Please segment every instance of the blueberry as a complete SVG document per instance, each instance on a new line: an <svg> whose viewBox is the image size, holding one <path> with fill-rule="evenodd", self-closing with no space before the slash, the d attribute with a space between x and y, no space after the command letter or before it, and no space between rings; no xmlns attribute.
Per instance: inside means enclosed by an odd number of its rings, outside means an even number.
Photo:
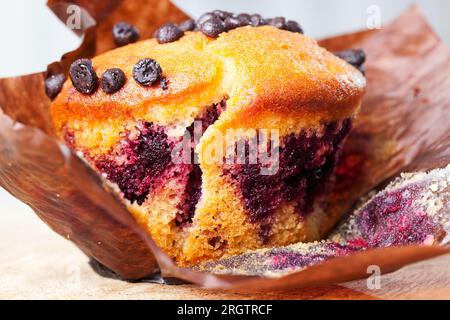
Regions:
<svg viewBox="0 0 450 320"><path fill-rule="evenodd" d="M189 31L193 31L196 27L196 25L195 20L191 19L188 19L178 25L178 28L182 31L184 32Z"/></svg>
<svg viewBox="0 0 450 320"><path fill-rule="evenodd" d="M100 84L101 88L104 92L108 94L112 94L118 91L124 86L126 79L126 77L124 73L121 69L117 68L113 68L105 71L102 76Z"/></svg>
<svg viewBox="0 0 450 320"><path fill-rule="evenodd" d="M207 20L201 24L200 29L204 34L208 36L213 38L217 38L222 32L226 31L225 25L224 21L220 19L221 18L214 16L216 17L210 18L212 19Z"/></svg>
<svg viewBox="0 0 450 320"><path fill-rule="evenodd" d="M57 96L61 91L66 78L64 74L55 74L57 75L52 75L45 80L45 91L48 97L53 100L57 97Z"/></svg>
<svg viewBox="0 0 450 320"><path fill-rule="evenodd" d="M93 68L91 60L87 59L79 59L74 61L70 67L69 73L72 82L75 89L81 93L86 94L91 94L95 92L98 86L98 78Z"/></svg>
<svg viewBox="0 0 450 320"><path fill-rule="evenodd" d="M139 40L139 33L137 29L132 25L128 23L124 22L120 22L113 26L113 35L115 42L117 46L123 46L128 44L133 43Z"/></svg>
<svg viewBox="0 0 450 320"><path fill-rule="evenodd" d="M133 78L140 84L144 86L151 86L157 82L161 78L162 74L162 70L159 64L154 59L146 58L141 60L134 66L133 71Z"/></svg>

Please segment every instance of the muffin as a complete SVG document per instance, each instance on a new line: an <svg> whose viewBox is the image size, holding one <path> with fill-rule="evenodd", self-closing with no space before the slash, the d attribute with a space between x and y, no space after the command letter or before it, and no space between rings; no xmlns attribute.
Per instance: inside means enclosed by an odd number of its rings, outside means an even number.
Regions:
<svg viewBox="0 0 450 320"><path fill-rule="evenodd" d="M255 15L246 23L241 23L247 16L224 15L216 12L195 22L189 21L179 26L167 24L156 33L156 38L132 43L93 58L76 60L70 69L69 78L53 96L51 113L58 136L116 188L129 211L161 248L181 266L189 266L254 249L279 246L321 239L340 217L327 215L324 205L325 196L333 181L333 171L346 138L360 107L366 84L363 74L354 66L322 48L313 40L303 34L297 23L279 19L261 20Z"/></svg>

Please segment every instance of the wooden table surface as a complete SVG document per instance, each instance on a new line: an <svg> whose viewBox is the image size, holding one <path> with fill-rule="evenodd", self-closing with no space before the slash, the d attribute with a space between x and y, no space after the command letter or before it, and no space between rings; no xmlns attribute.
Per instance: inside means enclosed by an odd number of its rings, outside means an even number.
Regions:
<svg viewBox="0 0 450 320"><path fill-rule="evenodd" d="M289 292L266 292L258 294L243 294L213 290L200 289L190 285L173 286L143 283L133 284L101 277L92 271L88 264L88 260L74 245L50 231L25 205L0 204L1 223L0 228L0 299L450 299L450 255L409 266L389 275L381 276L381 290L368 290L365 280L317 288L302 289Z"/></svg>

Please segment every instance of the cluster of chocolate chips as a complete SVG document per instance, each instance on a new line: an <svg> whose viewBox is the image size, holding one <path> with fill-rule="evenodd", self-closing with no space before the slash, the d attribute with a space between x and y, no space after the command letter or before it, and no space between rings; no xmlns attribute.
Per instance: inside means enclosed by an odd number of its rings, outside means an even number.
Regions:
<svg viewBox="0 0 450 320"><path fill-rule="evenodd" d="M366 60L366 55L364 51L360 49L352 49L343 51L340 52L336 52L335 55L344 60L359 70L365 75L365 71L364 64Z"/></svg>
<svg viewBox="0 0 450 320"><path fill-rule="evenodd" d="M79 92L87 95L92 94L100 87L106 94L112 94L120 90L124 85L126 81L126 75L121 69L117 68L108 69L103 73L99 79L93 67L91 59L78 59L71 64L69 71L71 81L75 89ZM159 81L163 90L168 90L168 79L162 76L162 69L158 62L148 57L137 62L133 69L133 77L135 81L144 86L152 86ZM53 100L61 91L66 78L63 74L57 74L49 76L45 81L45 90L48 97Z"/></svg>
<svg viewBox="0 0 450 320"><path fill-rule="evenodd" d="M79 92L85 94L92 94L98 89L99 83L101 89L108 94L112 94L120 90L124 85L126 81L126 75L121 69L117 68L107 69L101 76L100 81L93 67L91 59L78 59L71 64L69 71L70 78L75 89ZM163 90L167 90L168 83L166 78L162 78L162 70L159 64L154 59L146 58L141 60L133 67L133 77L135 81L144 86L151 86L160 81ZM53 100L60 91L65 80L64 75L57 75L51 77L46 80L46 91L48 96Z"/></svg>
<svg viewBox="0 0 450 320"><path fill-rule="evenodd" d="M205 13L196 21L192 19L187 20L178 25L171 23L165 24L156 31L154 36L160 44L173 42L183 37L185 32L197 30L212 38L217 38L220 34L240 27L249 26L257 27L259 26L270 25L280 29L299 33L303 33L303 30L297 22L280 17L265 19L260 14L255 14L251 15L246 13L234 14L229 12L218 10Z"/></svg>
<svg viewBox="0 0 450 320"><path fill-rule="evenodd" d="M280 17L265 19L260 14L255 14L251 15L246 13L234 14L229 12L218 10L205 13L196 22L198 29L206 35L213 38L217 37L220 33L229 31L238 28L238 27L251 26L255 27L267 25L273 26L280 29L294 32L303 33L303 30L297 22L291 20L287 21L284 17Z"/></svg>
<svg viewBox="0 0 450 320"><path fill-rule="evenodd" d="M259 14L252 15L245 13L235 14L220 10L204 13L197 21L189 19L179 24L168 23L159 28L155 33L155 37L160 44L174 42L184 36L185 32L198 30L212 38L217 38L221 33L229 31L239 27L250 26L256 27L270 25L280 29L298 33L304 32L297 22L280 17L265 19ZM72 63L69 72L71 81L76 90L84 94L93 94L99 86L99 79L93 68L91 60L87 59L79 59ZM168 89L168 82L166 78L162 78L162 71L160 66L154 59L142 59L134 66L133 77L138 83L144 86L151 86L160 80L163 91ZM126 82L126 77L123 71L117 68L113 68L105 71L100 80L100 87L106 94L111 94L120 90ZM115 24L112 31L116 46L123 46L138 41L140 36L138 29L134 26L125 22ZM53 100L60 92L66 79L63 73L49 76L45 81L45 90L48 96Z"/></svg>

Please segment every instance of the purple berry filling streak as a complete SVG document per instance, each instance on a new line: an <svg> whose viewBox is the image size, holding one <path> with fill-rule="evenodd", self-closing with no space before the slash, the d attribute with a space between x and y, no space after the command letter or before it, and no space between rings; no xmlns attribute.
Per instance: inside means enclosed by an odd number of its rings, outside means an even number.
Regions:
<svg viewBox="0 0 450 320"><path fill-rule="evenodd" d="M261 222L269 218L283 201L297 201L297 213L303 217L310 213L315 199L323 193L328 179L333 171L340 153L343 141L350 131L352 126L352 121L348 119L343 121L341 126L336 123L325 124L324 135L310 135L303 133L286 137L280 146L279 169L274 175L261 175L261 164L233 165L225 170L225 174L238 185L241 191L245 208L253 222Z"/></svg>
<svg viewBox="0 0 450 320"><path fill-rule="evenodd" d="M125 198L132 202L142 205L149 194L151 190L171 164L171 154L172 146L164 130L150 123L143 123L140 129L140 133L137 139L132 140L127 137L122 143L118 156L121 158L126 157L126 162L120 166L115 160L110 158L98 161L96 164L98 169L102 172L106 174L109 180L117 184L120 189L123 193Z"/></svg>
<svg viewBox="0 0 450 320"><path fill-rule="evenodd" d="M411 185L411 186L382 195L376 197L366 205L356 218L356 224L363 240L367 243L367 247L371 248L417 244L424 243L428 236L436 233L437 224L425 211L419 208L415 207L414 202L419 196L422 186L418 185Z"/></svg>
<svg viewBox="0 0 450 320"><path fill-rule="evenodd" d="M126 199L141 206L151 193L158 187L167 183L167 179L178 179L184 186L184 200L180 203L176 221L178 225L190 223L201 195L202 173L198 164L173 164L171 154L177 141L168 137L164 128L147 122L138 124L139 136L132 138L126 136L116 152L95 161L97 169L106 175L109 180L117 184ZM225 108L225 101L207 109L204 115L196 120L202 121L204 131L217 120L220 114ZM187 129L193 137L193 126ZM193 142L191 155L195 146ZM188 177L183 181L182 176ZM122 159L119 163L118 159Z"/></svg>

